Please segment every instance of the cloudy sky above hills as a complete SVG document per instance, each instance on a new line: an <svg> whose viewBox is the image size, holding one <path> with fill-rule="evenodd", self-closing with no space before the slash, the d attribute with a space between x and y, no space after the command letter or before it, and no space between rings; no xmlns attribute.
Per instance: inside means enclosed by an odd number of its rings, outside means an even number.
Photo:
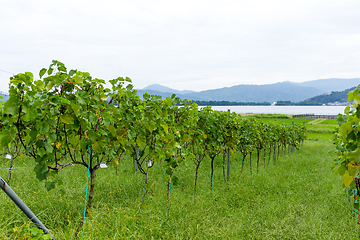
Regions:
<svg viewBox="0 0 360 240"><path fill-rule="evenodd" d="M64 63L69 68L90 72L93 76L108 80L120 76L129 76L137 89L156 83L181 90L186 89L199 91L214 88L228 87L239 84L264 84L285 81L300 82L324 78L351 78L360 77L360 0L304 0L300 1L278 0L255 0L251 1L239 0L204 1L200 0L164 1L150 1L138 0L131 1L113 0L91 1L75 0L71 1L19 0L8 1L2 0L0 11L0 91L7 91L9 77L14 73L30 71L37 76L40 69L48 66L54 58Z"/></svg>

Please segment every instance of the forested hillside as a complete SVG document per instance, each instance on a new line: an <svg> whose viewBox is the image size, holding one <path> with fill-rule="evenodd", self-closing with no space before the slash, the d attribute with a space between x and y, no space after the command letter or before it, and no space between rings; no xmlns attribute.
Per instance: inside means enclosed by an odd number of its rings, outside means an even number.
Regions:
<svg viewBox="0 0 360 240"><path fill-rule="evenodd" d="M343 91L332 91L332 92L328 94L324 94L313 97L305 100L298 103L300 105L320 105L327 104L344 103L348 102L348 93L351 91L355 90L356 87L352 87Z"/></svg>

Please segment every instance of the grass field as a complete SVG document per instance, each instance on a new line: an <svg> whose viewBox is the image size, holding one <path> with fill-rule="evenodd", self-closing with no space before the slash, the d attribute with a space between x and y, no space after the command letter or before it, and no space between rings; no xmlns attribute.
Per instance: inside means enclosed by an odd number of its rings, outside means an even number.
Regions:
<svg viewBox="0 0 360 240"><path fill-rule="evenodd" d="M306 124L314 120L315 119L300 119L284 118L277 119L269 118L258 118L258 120L261 120L263 122L274 122L282 124L290 124L294 123L299 124Z"/></svg>
<svg viewBox="0 0 360 240"><path fill-rule="evenodd" d="M322 121L318 124L322 124L337 125L338 124L336 120L337 119L327 119Z"/></svg>
<svg viewBox="0 0 360 240"><path fill-rule="evenodd" d="M291 123L300 124L305 124L307 129L308 133L329 133L333 135L335 129L337 125L337 124L336 120L332 119L326 119L328 120L320 119L302 119L282 118L278 119L264 118L259 118L258 120L265 122L274 122L282 124L293 124Z"/></svg>
<svg viewBox="0 0 360 240"><path fill-rule="evenodd" d="M121 162L117 172L111 167L97 171L95 194L91 211L86 221L84 235L78 239L357 239L355 218L350 204L345 196L341 179L331 172L332 158L326 153L333 148L331 141L332 133L327 131L335 128L331 125L325 130L318 126L320 130L308 132L308 139L300 149L290 153L282 154L274 165L272 157L269 165L264 168L263 155L261 153L259 172L256 171L256 153L252 160L253 171L251 175L247 157L244 172L240 173L241 157L238 153L231 157L231 178L229 183L224 182L222 170L222 157L216 157L214 187L212 192L210 185L210 160L206 158L201 165L196 198L194 195L194 183L195 165L189 161L183 164L174 174L179 178L178 184L171 187L171 202L167 203L166 192L167 188L164 167L157 164L149 171L149 191L145 198L144 205L140 215L136 215L142 197L144 176L139 173L134 173L131 159L126 159ZM74 239L74 234L83 213L87 168L75 166L60 172L58 176L64 183L65 195L61 195L58 189L47 192L42 183L38 182L32 169L24 168L14 169L10 185L30 208L58 239ZM14 239L16 235L12 229L29 222L22 212L1 191L0 196L0 239ZM0 176L6 178L7 170L0 169ZM4 164L1 160L0 168L8 166L8 162ZM15 167L23 167L24 163L18 162ZM25 163L29 166L34 165L25 159ZM268 163L268 154L264 162Z"/></svg>

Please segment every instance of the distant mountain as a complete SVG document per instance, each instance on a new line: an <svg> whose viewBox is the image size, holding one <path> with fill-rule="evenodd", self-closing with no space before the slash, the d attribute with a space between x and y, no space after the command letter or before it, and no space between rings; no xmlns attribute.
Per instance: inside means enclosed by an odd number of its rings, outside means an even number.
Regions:
<svg viewBox="0 0 360 240"><path fill-rule="evenodd" d="M360 78L346 79L332 78L334 79L323 79L299 83L289 82L289 81L272 84L260 85L235 85L235 86L197 92L191 91L180 91L157 84L151 85L143 89L137 91L140 96L147 91L150 94L160 95L164 97L170 96L174 93L179 97L183 99L188 99L200 101L220 101L243 102L271 102L284 101L299 102L316 96L334 91L342 91L356 85L360 84Z"/></svg>
<svg viewBox="0 0 360 240"><path fill-rule="evenodd" d="M140 90L149 90L156 91L164 93L169 93L182 94L186 94L193 93L196 91L186 90L178 90L174 89L158 84L152 84Z"/></svg>
<svg viewBox="0 0 360 240"><path fill-rule="evenodd" d="M185 94L176 94L179 98L186 99L208 101L221 101L244 102L274 102L280 100L299 101L322 93L321 91L315 88L311 87L302 87L295 83L289 82L284 82L280 83L271 84L263 85L236 85L236 86L198 92L193 92ZM164 97L171 96L174 91L170 92L162 92L158 90L146 90L142 89L137 92L140 96L147 91L150 94L160 95Z"/></svg>
<svg viewBox="0 0 360 240"><path fill-rule="evenodd" d="M301 87L294 83L290 82L283 82L281 83L270 84L262 85L238 85L231 87L224 88L199 92L200 93L187 94L187 98L195 100L210 100L219 101L224 100L238 102L273 102L281 100L299 101L322 93L317 88L309 87Z"/></svg>
<svg viewBox="0 0 360 240"><path fill-rule="evenodd" d="M360 78L345 79L339 78L332 78L330 79L322 79L318 80L308 81L301 83L297 83L301 86L306 87L314 87L324 92L322 93L329 93L333 91L342 91L358 85L360 84Z"/></svg>

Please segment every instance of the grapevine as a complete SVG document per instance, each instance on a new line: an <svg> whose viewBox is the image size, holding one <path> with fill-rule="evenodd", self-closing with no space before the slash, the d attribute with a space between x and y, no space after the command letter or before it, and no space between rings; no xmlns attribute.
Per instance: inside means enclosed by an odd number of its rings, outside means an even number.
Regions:
<svg viewBox="0 0 360 240"><path fill-rule="evenodd" d="M199 167L205 158L211 158L211 188L213 188L215 156L240 151L242 155L242 171L248 154L251 173L252 171L252 153L256 150L257 157L256 166L258 171L260 163L260 152L264 150L264 168L266 154L269 149L269 161L272 145L276 151L276 147L293 147L298 148L305 137L305 126L295 124L290 126L271 123L262 123L253 118L242 118L239 114L215 111L208 107L198 110L198 105L188 100L182 100L174 95L165 99L145 93L141 98L131 84L130 78L118 78L110 80L111 87L106 89L104 80L91 77L89 73L76 70L68 70L63 63L54 60L48 68L41 69L37 81L31 72L20 73L11 77L9 87L9 99L1 108L2 112L0 124L0 147L12 149L15 159L24 155L34 160L37 179L44 182L48 191L64 184L55 177L58 172L70 166L77 165L88 168L90 172L90 189L85 214L89 213L94 195L96 170L103 164L112 164L115 168L119 166L119 161L128 157L133 158L134 171L138 170L144 178L144 187L142 203L147 192L147 183L154 165L165 159L169 202L171 183L178 179L176 169L191 160L195 165L194 196L196 192ZM358 175L359 140L359 88L352 96L356 103L347 110L347 115L339 118L343 123L337 138L339 159L337 171L342 173L346 187L358 187L352 179ZM80 222L79 230L84 223Z"/></svg>

